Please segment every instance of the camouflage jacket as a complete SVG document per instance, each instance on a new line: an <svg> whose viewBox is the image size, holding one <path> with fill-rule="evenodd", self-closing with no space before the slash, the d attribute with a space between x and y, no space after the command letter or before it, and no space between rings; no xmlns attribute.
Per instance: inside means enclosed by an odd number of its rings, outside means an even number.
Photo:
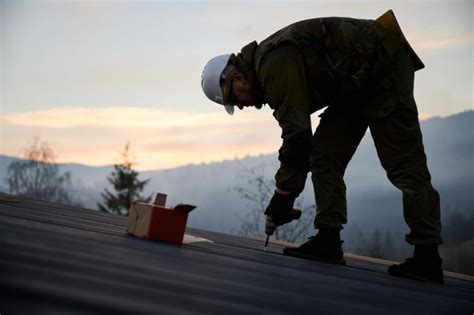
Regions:
<svg viewBox="0 0 474 315"><path fill-rule="evenodd" d="M253 42L244 47L236 57L234 62L240 67L258 92L262 103L267 103L274 111L274 116L282 129L283 143L279 151L280 168L275 176L278 188L291 192L297 195L302 191L309 168L308 161L311 150L311 140L312 136L310 114L327 106L352 106L366 98L367 93L386 81L401 47L401 37L394 32L387 31L375 21L346 18L316 18L295 23L280 30L260 43Z"/></svg>

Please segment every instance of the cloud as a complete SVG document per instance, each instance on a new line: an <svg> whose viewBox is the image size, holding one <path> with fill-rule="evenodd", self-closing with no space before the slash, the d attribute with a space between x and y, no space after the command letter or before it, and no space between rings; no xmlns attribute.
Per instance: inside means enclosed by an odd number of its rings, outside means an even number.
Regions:
<svg viewBox="0 0 474 315"><path fill-rule="evenodd" d="M433 115L429 113L424 112L420 112L418 116L420 121L428 120L429 119L433 117Z"/></svg>
<svg viewBox="0 0 474 315"><path fill-rule="evenodd" d="M34 135L39 135L43 139L48 141L58 156L57 162L72 162L93 165L113 164L119 162L119 153L127 141L131 141L132 149L136 154L139 170L169 168L187 164L195 164L276 152L281 144L280 134L281 132L268 107L258 111L254 109L246 109L230 116L224 112L194 113L179 111L167 111L150 108L136 107L108 107L95 109L81 108L60 108L1 115L0 120L2 124L1 154L18 156L23 148ZM318 125L318 117L313 114L313 129ZM432 115L420 112L420 119L427 119Z"/></svg>
<svg viewBox="0 0 474 315"><path fill-rule="evenodd" d="M409 42L414 44L413 45L416 51L430 51L447 49L452 48L461 47L469 45L472 45L473 41L472 37L467 36L465 37L439 38L435 39L425 40L415 40Z"/></svg>
<svg viewBox="0 0 474 315"><path fill-rule="evenodd" d="M34 127L55 128L100 127L104 128L147 127L153 127L165 129L169 128L173 128L205 126L212 126L217 127L232 124L232 120L228 119L223 112L197 113L193 113L182 111L171 111L137 107L121 107L87 108L56 108L17 113L5 114L1 116L1 123L5 124ZM256 115L241 112L235 116L241 116L237 123L242 123L242 115L246 124L254 124L259 123L262 119Z"/></svg>
<svg viewBox="0 0 474 315"><path fill-rule="evenodd" d="M239 111L233 116L229 116L223 110L218 112L198 113L179 111L170 111L139 107L109 107L96 109L84 108L58 108L0 115L0 120L3 130L1 154L17 156L22 148L34 134L38 134L50 143L57 154L59 162L72 162L93 165L99 165L116 163L118 154L127 141L131 141L133 149L138 157L138 169L160 169L174 167L181 165L214 161L275 152L278 148L281 140L279 127L268 108L258 111L254 109Z"/></svg>

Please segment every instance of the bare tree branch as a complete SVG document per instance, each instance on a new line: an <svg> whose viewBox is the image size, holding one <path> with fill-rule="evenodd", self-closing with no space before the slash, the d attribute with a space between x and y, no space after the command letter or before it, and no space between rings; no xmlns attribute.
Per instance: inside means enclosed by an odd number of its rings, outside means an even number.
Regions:
<svg viewBox="0 0 474 315"><path fill-rule="evenodd" d="M68 204L81 205L69 193L72 187L70 173L66 172L61 174L58 167L55 163L55 153L46 141L42 141L39 137L35 137L31 143L24 151L24 156L25 160L19 160L11 162L8 168L7 190L12 194L60 203Z"/></svg>
<svg viewBox="0 0 474 315"><path fill-rule="evenodd" d="M265 219L264 212L274 192L276 185L275 180L266 177L264 172L265 168L265 163L249 169L244 163L239 163L242 169L236 176L245 182L245 186L237 186L233 188L245 202L250 211L246 216L237 216L241 222L241 227L238 234L249 237L260 236L264 234L264 229ZM303 198L299 198L294 206L302 210L302 216L299 220L277 228L274 235L276 240L284 240L290 242L298 242L304 240L308 235L312 233L312 226L315 204L303 207Z"/></svg>

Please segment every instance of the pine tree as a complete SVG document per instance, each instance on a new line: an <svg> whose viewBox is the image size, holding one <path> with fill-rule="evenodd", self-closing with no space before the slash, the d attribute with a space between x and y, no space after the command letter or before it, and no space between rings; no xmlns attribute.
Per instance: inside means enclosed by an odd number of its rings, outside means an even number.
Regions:
<svg viewBox="0 0 474 315"><path fill-rule="evenodd" d="M151 196L143 197L141 194L149 179L141 181L138 178L139 173L132 168L136 165L130 151L130 143L127 143L122 153L121 152L122 163L114 165L114 170L108 180L115 192L110 192L107 188L101 195L105 204L98 203L98 206L101 211L122 215L128 215L129 209L132 201L137 200L148 202L151 200Z"/></svg>
<svg viewBox="0 0 474 315"><path fill-rule="evenodd" d="M384 238L384 243L383 248L384 254L384 258L392 259L396 259L395 256L395 252L394 247L395 249L394 241L391 233L390 230L386 230Z"/></svg>
<svg viewBox="0 0 474 315"><path fill-rule="evenodd" d="M382 235L379 229L375 229L369 242L368 247L368 254L370 257L379 258L383 259L385 256L384 250L382 244Z"/></svg>
<svg viewBox="0 0 474 315"><path fill-rule="evenodd" d="M343 235L347 240L347 244L345 247L348 252L359 255L367 255L367 249L366 247L368 243L364 234L361 229L357 223L352 223L345 227L343 231Z"/></svg>

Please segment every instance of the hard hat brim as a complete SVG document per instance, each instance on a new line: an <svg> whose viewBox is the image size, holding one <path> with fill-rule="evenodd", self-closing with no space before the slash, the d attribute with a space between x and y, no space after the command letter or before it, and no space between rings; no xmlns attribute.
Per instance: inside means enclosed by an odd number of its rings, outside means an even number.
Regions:
<svg viewBox="0 0 474 315"><path fill-rule="evenodd" d="M229 71L229 67L227 66L223 71L224 76L226 79L224 84L221 89L223 97L223 104L226 110L229 115L233 115L234 113L234 104L230 104L229 102L231 87L232 83L232 79L228 77Z"/></svg>
<svg viewBox="0 0 474 315"><path fill-rule="evenodd" d="M224 105L226 111L229 115L233 115L234 113L234 106L232 105Z"/></svg>
<svg viewBox="0 0 474 315"><path fill-rule="evenodd" d="M223 99L223 105L234 105L229 103L230 94L232 82L233 81L231 77L229 77L231 67L228 66L223 70L222 75L225 79L225 81L222 87L221 88Z"/></svg>

